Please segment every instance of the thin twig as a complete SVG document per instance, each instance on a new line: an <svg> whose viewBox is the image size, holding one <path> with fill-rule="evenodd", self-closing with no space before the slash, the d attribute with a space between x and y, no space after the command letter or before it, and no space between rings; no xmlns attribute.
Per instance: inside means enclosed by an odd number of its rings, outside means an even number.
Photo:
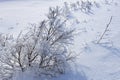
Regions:
<svg viewBox="0 0 120 80"><path fill-rule="evenodd" d="M109 27L112 21L112 18L114 17L111 16L110 20L105 29L103 33L97 42L98 45L103 38Z"/></svg>

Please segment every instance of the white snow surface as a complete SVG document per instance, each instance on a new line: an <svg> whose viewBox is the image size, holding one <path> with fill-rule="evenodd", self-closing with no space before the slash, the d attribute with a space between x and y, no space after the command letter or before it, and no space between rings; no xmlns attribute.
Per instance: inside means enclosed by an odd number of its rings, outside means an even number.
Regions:
<svg viewBox="0 0 120 80"><path fill-rule="evenodd" d="M110 2L110 4L105 4L104 0L95 0L100 4L100 8L94 7L92 9L92 13L87 14L82 12L79 10L73 11L71 17L70 22L72 26L72 27L76 28L76 30L73 45L69 48L73 51L78 55L77 58L73 64L72 62L72 69L65 74L51 79L54 80L120 80L120 30L120 2L119 0L115 0L111 3L112 0ZM62 7L65 1L67 1L69 4L78 0L35 0L36 1L30 0L10 0L3 1L5 0L0 0L0 33L11 34L15 36L17 36L21 30L24 30L28 28L30 24L35 23L39 24L41 20L45 19L45 15L46 15L50 6L57 6L57 5ZM109 20L112 15L114 17L113 18L109 28L110 30L108 33L107 40L102 40L106 42L108 41L112 43L110 44L104 43L104 45L100 44L96 44L96 42L100 37L100 36L103 32L106 26L109 22ZM20 73L13 79L16 80L42 80L39 78L37 78L28 72L26 72L25 75Z"/></svg>

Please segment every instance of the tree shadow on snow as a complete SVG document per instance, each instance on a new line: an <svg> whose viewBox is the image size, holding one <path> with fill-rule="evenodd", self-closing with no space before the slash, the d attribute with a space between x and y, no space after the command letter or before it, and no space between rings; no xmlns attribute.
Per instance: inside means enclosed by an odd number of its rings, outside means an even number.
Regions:
<svg viewBox="0 0 120 80"><path fill-rule="evenodd" d="M53 80L88 80L88 79L84 72L82 70L81 72L77 71L73 72L74 71L70 71L62 75L52 79Z"/></svg>

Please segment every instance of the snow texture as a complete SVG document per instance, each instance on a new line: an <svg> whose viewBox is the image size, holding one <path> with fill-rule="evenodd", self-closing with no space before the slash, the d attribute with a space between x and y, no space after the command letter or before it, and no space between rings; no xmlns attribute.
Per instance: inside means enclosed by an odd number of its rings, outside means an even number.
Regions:
<svg viewBox="0 0 120 80"><path fill-rule="evenodd" d="M89 0L94 4L91 6L91 10L86 12L86 11L80 9L74 5L79 0L35 0L37 1L29 0L5 0L0 0L0 33L9 34L13 34L14 38L15 37L19 34L19 32L26 30L30 24L39 24L40 21L46 18L45 16L47 13L50 6L54 7L57 6L64 7L68 8L69 6L70 11L65 9L65 14L63 14L68 20L67 25L69 25L69 28L76 29L73 44L68 48L77 55L76 59L71 63L71 69L64 74L57 77L47 79L43 76L44 77L37 77L31 72L26 72L22 73L18 72L14 75L13 80L120 80L120 63L119 65L120 59L120 1L118 0ZM113 18L111 24L110 24L108 32L105 34L104 39L101 40L99 45L96 43L98 40L109 22L111 15ZM63 3L66 2L68 3Z"/></svg>

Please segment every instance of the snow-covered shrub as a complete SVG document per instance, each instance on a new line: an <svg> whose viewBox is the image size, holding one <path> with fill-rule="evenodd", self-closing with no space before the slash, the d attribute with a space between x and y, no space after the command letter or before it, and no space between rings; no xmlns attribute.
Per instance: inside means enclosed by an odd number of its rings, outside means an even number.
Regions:
<svg viewBox="0 0 120 80"><path fill-rule="evenodd" d="M11 44L13 41L13 37L8 35L0 34L0 79L5 78L6 79L12 77L13 71L13 66L14 68L11 56L11 54L9 54L11 50L12 44Z"/></svg>
<svg viewBox="0 0 120 80"><path fill-rule="evenodd" d="M10 40L3 37L5 36L0 36L1 51L0 52L2 56L0 58L1 64L1 75L6 77L2 77L5 78L9 78L13 76L14 72L25 72L29 70L35 71L34 73L38 74L39 75L45 75L54 76L65 73L65 70L68 64L70 64L67 62L73 58L67 47L71 42L73 39L73 31L75 30L71 30L67 29L66 24L67 20L61 16L61 12L58 6L55 8L50 8L47 16L47 20L42 20L39 26L35 25L31 25L33 26L28 30L28 32L24 34L20 33L16 40L12 38Z"/></svg>
<svg viewBox="0 0 120 80"><path fill-rule="evenodd" d="M93 5L98 6L98 4L97 3L93 3L89 1L85 1L81 0L82 1L76 1L78 2L68 4L67 2L64 3L64 7L63 8L64 12L62 13L68 14L72 12L72 11L81 10L82 12L89 13L91 10Z"/></svg>
<svg viewBox="0 0 120 80"><path fill-rule="evenodd" d="M90 1L81 1L81 11L86 12L90 12L91 9L93 5Z"/></svg>

